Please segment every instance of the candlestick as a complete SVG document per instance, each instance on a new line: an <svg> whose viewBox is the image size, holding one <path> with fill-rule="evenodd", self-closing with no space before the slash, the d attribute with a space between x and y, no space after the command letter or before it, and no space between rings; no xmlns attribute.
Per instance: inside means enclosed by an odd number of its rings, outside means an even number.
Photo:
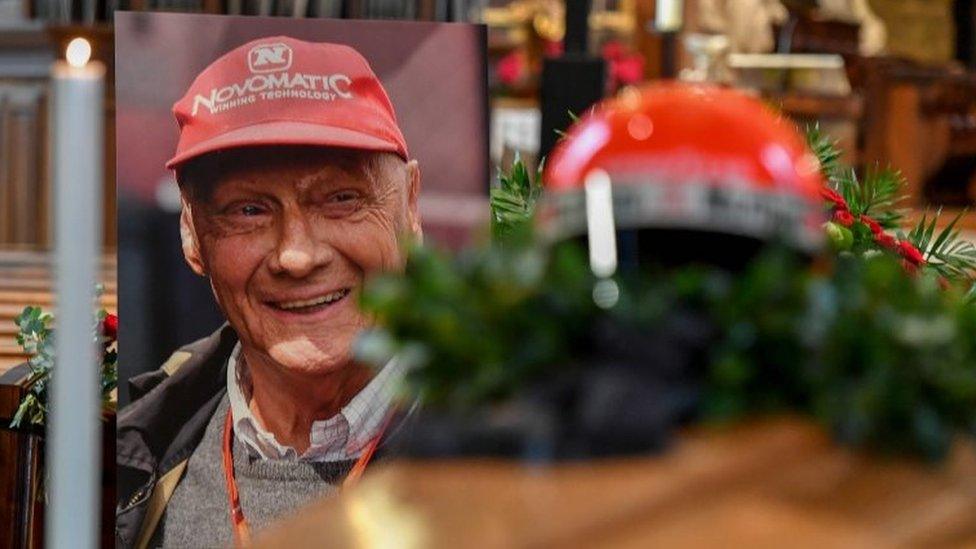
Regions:
<svg viewBox="0 0 976 549"><path fill-rule="evenodd" d="M51 169L55 207L55 259L58 318L56 345L56 364L51 387L48 463L50 475L50 500L46 515L46 544L50 547L95 548L99 521L100 451L100 403L95 345L93 339L96 269L100 261L101 208L103 169L103 97L105 68L102 63L89 61L91 46L85 39L76 38L67 46L66 61L57 61L52 68L50 112Z"/></svg>

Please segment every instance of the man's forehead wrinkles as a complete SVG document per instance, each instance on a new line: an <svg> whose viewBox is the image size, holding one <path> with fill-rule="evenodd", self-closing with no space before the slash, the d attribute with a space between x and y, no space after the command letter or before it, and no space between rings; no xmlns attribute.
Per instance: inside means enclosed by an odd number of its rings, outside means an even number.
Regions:
<svg viewBox="0 0 976 549"><path fill-rule="evenodd" d="M295 178L293 182L294 187L298 192L303 194L321 187L326 186L334 182L338 179L337 175L334 170L329 167L322 167L310 173Z"/></svg>
<svg viewBox="0 0 976 549"><path fill-rule="evenodd" d="M206 200L219 199L221 190L228 193L241 192L275 195L286 188L302 195L350 184L371 189L376 194L387 194L397 188L404 174L389 159L377 154L352 154L347 151L328 151L314 156L290 154L275 156L249 157L241 158L239 165L231 167L226 164L223 173L214 173L208 188ZM223 161L232 164L227 158Z"/></svg>
<svg viewBox="0 0 976 549"><path fill-rule="evenodd" d="M220 180L215 186L211 195L215 198L220 198L221 194L232 193L241 191L259 194L265 194L272 189L271 181L256 174L238 175Z"/></svg>
<svg viewBox="0 0 976 549"><path fill-rule="evenodd" d="M217 185L218 189L229 189L238 188L256 191L270 191L276 188L285 187L293 187L299 190L306 190L335 178L327 173L327 168L311 170L304 170L283 168L256 171L244 174L239 174L223 180Z"/></svg>

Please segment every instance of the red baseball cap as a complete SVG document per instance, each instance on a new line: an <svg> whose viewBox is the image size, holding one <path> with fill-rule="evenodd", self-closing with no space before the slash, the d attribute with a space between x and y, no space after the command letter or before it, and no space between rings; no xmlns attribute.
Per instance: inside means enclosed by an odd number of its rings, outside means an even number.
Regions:
<svg viewBox="0 0 976 549"><path fill-rule="evenodd" d="M173 105L173 112L181 130L175 156L166 163L167 169L175 169L186 161L211 152L241 147L267 145L313 145L393 152L407 160L408 153L405 141L397 123L393 107L382 85L362 55L346 45L307 42L283 36L255 40L236 48L215 61L200 73L180 100Z"/></svg>

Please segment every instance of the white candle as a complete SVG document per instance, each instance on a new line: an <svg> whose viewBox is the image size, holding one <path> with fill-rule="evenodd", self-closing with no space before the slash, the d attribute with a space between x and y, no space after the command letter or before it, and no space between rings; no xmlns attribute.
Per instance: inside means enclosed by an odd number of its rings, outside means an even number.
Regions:
<svg viewBox="0 0 976 549"><path fill-rule="evenodd" d="M656 0L655 25L656 30L662 32L675 32L681 29L683 21L683 0Z"/></svg>
<svg viewBox="0 0 976 549"><path fill-rule="evenodd" d="M103 171L103 101L105 66L101 63L89 60L91 49L86 40L74 39L68 47L65 60L56 62L52 69L50 112L50 156L55 208L55 257L57 305L56 362L51 387L47 468L50 474L50 499L46 514L46 546L51 547L95 548L100 516L99 497L101 464L100 405L96 351L93 340L96 273L101 253L100 245Z"/></svg>

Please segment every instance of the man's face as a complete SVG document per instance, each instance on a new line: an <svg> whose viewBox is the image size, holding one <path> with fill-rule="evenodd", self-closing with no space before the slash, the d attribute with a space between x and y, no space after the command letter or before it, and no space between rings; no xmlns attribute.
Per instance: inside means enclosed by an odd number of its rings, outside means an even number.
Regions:
<svg viewBox="0 0 976 549"><path fill-rule="evenodd" d="M394 155L346 151L340 149L283 148L242 150L221 159L212 181L197 185L184 198L183 234L186 257L193 269L209 276L217 301L248 352L262 353L283 367L297 372L316 373L335 371L350 362L353 340L371 321L356 306L365 277L374 272L401 269L405 260L400 240L403 235L420 235L417 201L419 174L415 162L405 163Z"/></svg>

